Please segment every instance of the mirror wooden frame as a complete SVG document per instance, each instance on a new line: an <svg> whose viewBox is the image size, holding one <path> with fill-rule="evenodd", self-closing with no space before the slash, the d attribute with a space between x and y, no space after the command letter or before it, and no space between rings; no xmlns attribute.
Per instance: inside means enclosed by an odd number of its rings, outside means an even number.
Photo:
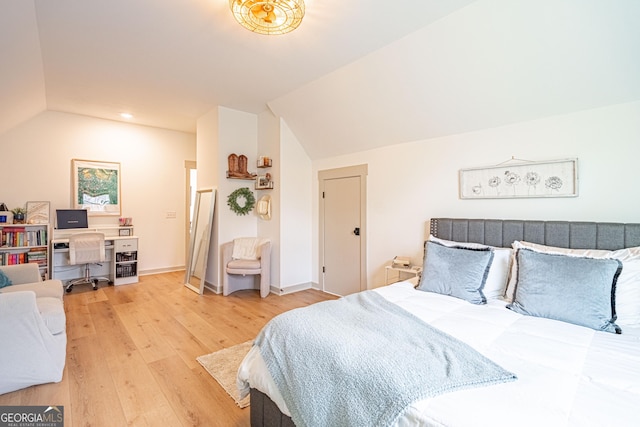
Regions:
<svg viewBox="0 0 640 427"><path fill-rule="evenodd" d="M185 286L197 293L203 294L205 285L208 257L210 246L215 208L216 194L216 188L196 190L196 198L191 221L189 252L185 269Z"/></svg>

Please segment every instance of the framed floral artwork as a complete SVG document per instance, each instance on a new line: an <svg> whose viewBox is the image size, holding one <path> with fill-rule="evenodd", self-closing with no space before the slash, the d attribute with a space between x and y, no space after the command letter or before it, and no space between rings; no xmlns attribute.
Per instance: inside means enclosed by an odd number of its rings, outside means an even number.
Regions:
<svg viewBox="0 0 640 427"><path fill-rule="evenodd" d="M517 163L503 164L487 167L463 169L459 171L460 199L511 198L548 197L576 197L578 193L577 159L563 159L558 160L538 162L528 161L514 161Z"/></svg>
<svg viewBox="0 0 640 427"><path fill-rule="evenodd" d="M120 163L112 162L96 161L72 159L72 205L74 209L87 209L88 215L99 216L121 216L121 184Z"/></svg>

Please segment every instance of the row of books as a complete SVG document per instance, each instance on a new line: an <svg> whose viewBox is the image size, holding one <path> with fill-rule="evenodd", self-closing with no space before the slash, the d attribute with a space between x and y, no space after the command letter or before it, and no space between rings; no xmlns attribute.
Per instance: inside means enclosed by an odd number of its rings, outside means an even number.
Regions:
<svg viewBox="0 0 640 427"><path fill-rule="evenodd" d="M135 252L117 252L116 255L116 262L129 262L136 261L137 259L137 252L133 251Z"/></svg>
<svg viewBox="0 0 640 427"><path fill-rule="evenodd" d="M11 265L29 263L36 263L43 267L47 267L47 255L46 251L38 250L33 251L23 252L18 253L0 252L0 265Z"/></svg>
<svg viewBox="0 0 640 427"><path fill-rule="evenodd" d="M2 247L19 247L42 246L46 246L48 242L47 230L45 228L33 230L25 230L25 228L19 227L5 227L0 230L0 242Z"/></svg>
<svg viewBox="0 0 640 427"><path fill-rule="evenodd" d="M120 264L116 265L116 276L117 278L126 277L131 277L136 276L137 272L137 265L135 264L127 264L123 265Z"/></svg>

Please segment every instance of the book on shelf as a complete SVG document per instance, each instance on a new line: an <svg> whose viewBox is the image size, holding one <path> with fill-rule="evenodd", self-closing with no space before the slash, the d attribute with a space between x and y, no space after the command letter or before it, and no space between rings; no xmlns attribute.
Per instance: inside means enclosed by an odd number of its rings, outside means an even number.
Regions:
<svg viewBox="0 0 640 427"><path fill-rule="evenodd" d="M23 227L4 227L0 231L0 243L2 247L18 247L41 246L46 246L48 241L47 231L44 228L32 230L27 230Z"/></svg>

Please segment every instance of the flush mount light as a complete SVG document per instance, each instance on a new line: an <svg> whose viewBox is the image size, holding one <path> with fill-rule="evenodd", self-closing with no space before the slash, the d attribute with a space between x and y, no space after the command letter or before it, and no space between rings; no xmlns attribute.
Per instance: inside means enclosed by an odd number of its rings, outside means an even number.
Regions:
<svg viewBox="0 0 640 427"><path fill-rule="evenodd" d="M261 34L272 35L285 34L295 29L300 25L305 12L304 0L230 0L230 7L236 20L244 27L249 30Z"/></svg>
<svg viewBox="0 0 640 427"><path fill-rule="evenodd" d="M133 118L133 115L129 113L123 113L125 112L121 113L120 112L120 116L125 119L129 119Z"/></svg>

